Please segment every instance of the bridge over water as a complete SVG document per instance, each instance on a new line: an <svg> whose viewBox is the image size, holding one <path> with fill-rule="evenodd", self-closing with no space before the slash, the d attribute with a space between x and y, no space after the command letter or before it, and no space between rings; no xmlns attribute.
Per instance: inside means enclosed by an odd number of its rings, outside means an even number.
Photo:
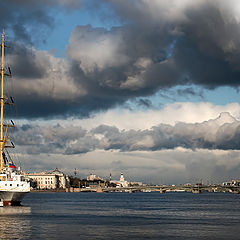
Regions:
<svg viewBox="0 0 240 240"><path fill-rule="evenodd" d="M138 192L158 192L162 193L171 192L190 192L194 193L209 192L223 192L240 193L240 187L228 186L215 185L205 186L185 186L181 185L177 186L168 186L164 185L154 186L148 185L150 186L143 186L123 187L102 187L98 186L89 188L70 188L66 189L66 192L127 192L131 193Z"/></svg>

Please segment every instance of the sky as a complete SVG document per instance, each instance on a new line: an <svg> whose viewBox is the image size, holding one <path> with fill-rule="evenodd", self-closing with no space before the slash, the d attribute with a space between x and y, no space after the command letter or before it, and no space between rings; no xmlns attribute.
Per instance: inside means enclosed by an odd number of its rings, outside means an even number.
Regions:
<svg viewBox="0 0 240 240"><path fill-rule="evenodd" d="M219 0L168 0L44 0L40 1L18 0L1 1L0 2L0 28L6 32L6 42L11 48L6 49L6 66L11 66L13 78L6 78L5 87L7 96L14 96L16 106L15 110L6 109L7 117L15 120L17 127L10 134L16 146L14 150L15 162L28 172L50 171L57 167L67 174L72 175L76 167L78 177L84 178L91 173L107 178L111 174L117 180L123 172L126 180L157 184L175 184L194 183L202 181L206 183L219 183L239 178L240 168L240 112L239 97L240 75L240 4L238 0L223 1Z"/></svg>

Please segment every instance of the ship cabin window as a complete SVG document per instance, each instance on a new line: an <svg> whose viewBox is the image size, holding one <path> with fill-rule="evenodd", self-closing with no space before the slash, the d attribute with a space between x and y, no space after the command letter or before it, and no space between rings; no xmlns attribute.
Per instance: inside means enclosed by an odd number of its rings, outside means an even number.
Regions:
<svg viewBox="0 0 240 240"><path fill-rule="evenodd" d="M9 185L12 186L12 184Z"/></svg>
<svg viewBox="0 0 240 240"><path fill-rule="evenodd" d="M19 184L16 185L19 186Z"/></svg>
<svg viewBox="0 0 240 240"><path fill-rule="evenodd" d="M7 186L7 184L4 185Z"/></svg>

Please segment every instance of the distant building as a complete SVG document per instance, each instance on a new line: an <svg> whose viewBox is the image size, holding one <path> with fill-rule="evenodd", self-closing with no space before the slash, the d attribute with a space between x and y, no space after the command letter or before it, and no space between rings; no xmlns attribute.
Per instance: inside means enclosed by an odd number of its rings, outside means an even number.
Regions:
<svg viewBox="0 0 240 240"><path fill-rule="evenodd" d="M87 175L87 181L92 181L99 180L103 180L103 179L99 177L94 174L91 173L88 177Z"/></svg>
<svg viewBox="0 0 240 240"><path fill-rule="evenodd" d="M123 175L123 173L121 173L120 180L111 180L110 183L116 184L117 187L128 187L129 185L128 181L126 181Z"/></svg>
<svg viewBox="0 0 240 240"><path fill-rule="evenodd" d="M222 186L240 186L240 180L233 180L230 182L224 182L223 181Z"/></svg>
<svg viewBox="0 0 240 240"><path fill-rule="evenodd" d="M143 186L143 183L141 182L129 182L129 186L133 187L136 186Z"/></svg>
<svg viewBox="0 0 240 240"><path fill-rule="evenodd" d="M31 181L34 188L41 189L55 189L60 188L64 189L67 187L69 187L69 177L62 172L60 171L56 168L54 171L50 172L32 173L30 173L26 174L26 178L27 176Z"/></svg>

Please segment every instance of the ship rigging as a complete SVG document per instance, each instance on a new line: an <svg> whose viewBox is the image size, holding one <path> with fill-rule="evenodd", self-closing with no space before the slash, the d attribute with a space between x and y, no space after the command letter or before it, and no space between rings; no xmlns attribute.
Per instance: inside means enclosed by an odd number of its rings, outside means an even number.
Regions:
<svg viewBox="0 0 240 240"><path fill-rule="evenodd" d="M7 47L5 44L5 35L4 31L2 35L1 52L1 111L0 134L0 201L1 205L5 206L14 205L19 205L23 197L26 193L30 191L30 183L25 179L23 174L21 174L20 168L17 168L14 164L10 154L6 148L14 148L15 146L11 141L8 135L8 129L15 126L11 119L11 123L4 124L4 109L5 105L15 105L12 97L9 98L4 95L4 76L11 76L11 68L5 68L4 63L5 48Z"/></svg>

